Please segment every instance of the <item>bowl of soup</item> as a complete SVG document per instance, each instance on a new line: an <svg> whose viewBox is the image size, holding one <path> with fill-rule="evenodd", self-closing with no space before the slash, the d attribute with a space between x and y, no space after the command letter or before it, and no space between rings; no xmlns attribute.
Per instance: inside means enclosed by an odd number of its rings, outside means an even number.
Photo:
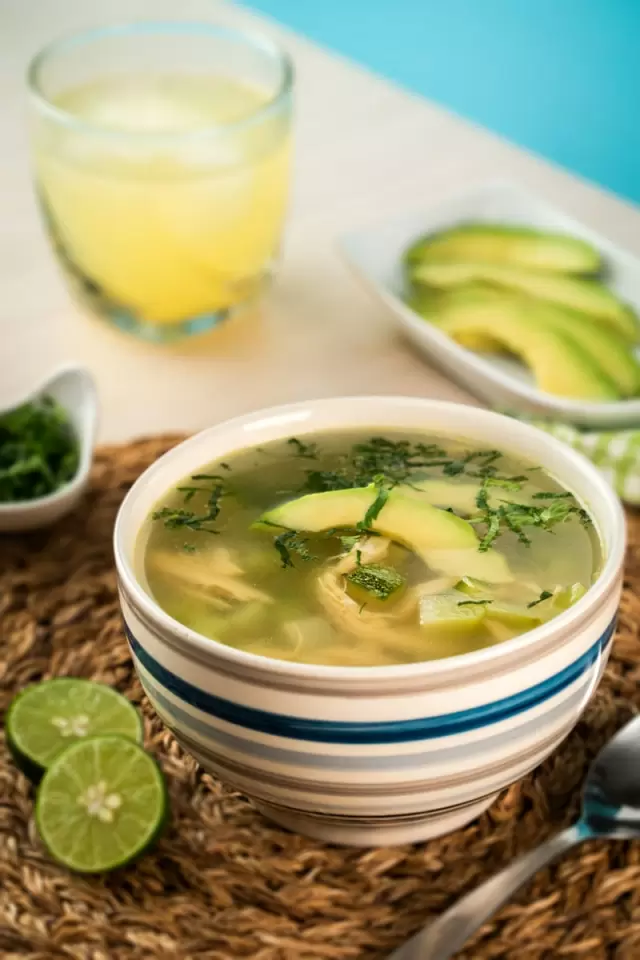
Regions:
<svg viewBox="0 0 640 960"><path fill-rule="evenodd" d="M115 552L125 629L139 678L155 710L180 743L206 769L249 797L266 816L293 830L333 842L372 845L422 840L461 827L489 806L499 791L537 766L571 731L599 681L610 651L621 588L625 525L619 500L594 467L580 455L536 429L509 418L467 406L403 397L354 397L311 401L252 413L205 430L165 454L138 479L123 501L115 527Z"/></svg>

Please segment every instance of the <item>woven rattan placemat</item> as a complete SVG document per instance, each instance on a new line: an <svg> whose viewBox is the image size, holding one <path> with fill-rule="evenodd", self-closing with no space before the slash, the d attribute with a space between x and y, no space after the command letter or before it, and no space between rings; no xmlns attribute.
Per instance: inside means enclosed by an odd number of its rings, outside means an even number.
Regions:
<svg viewBox="0 0 640 960"><path fill-rule="evenodd" d="M463 831L422 845L364 851L330 847L272 827L240 796L200 771L150 712L134 674L119 619L111 546L112 527L119 501L139 472L177 439L161 438L98 451L90 492L82 509L47 533L0 538L0 709L5 710L13 694L29 682L53 675L78 675L113 684L142 707L146 720L146 743L163 765L170 787L174 820L156 850L136 865L104 879L75 877L50 862L39 845L32 820L32 788L15 769L2 745L0 756L0 957L36 960L144 960L172 958L183 960L337 960L382 958L419 926L520 852L525 851L576 816L580 784L590 757L640 703L640 598L640 517L630 516L630 545L619 632L606 675L582 722L558 751L529 778L503 792L490 811ZM459 956L465 960L562 958L640 960L640 844L590 842L535 879Z"/></svg>

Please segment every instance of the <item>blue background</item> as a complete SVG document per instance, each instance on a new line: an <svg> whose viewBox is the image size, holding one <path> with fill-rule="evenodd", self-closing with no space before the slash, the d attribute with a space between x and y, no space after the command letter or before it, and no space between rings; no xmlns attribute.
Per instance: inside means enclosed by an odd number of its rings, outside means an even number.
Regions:
<svg viewBox="0 0 640 960"><path fill-rule="evenodd" d="M640 0L249 0L249 7L270 16L315 41L353 59L379 73L631 200L640 200Z"/></svg>

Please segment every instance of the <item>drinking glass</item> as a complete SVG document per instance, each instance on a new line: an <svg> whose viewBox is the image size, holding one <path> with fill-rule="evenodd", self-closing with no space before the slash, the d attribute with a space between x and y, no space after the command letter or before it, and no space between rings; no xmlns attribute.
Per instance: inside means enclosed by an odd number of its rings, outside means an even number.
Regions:
<svg viewBox="0 0 640 960"><path fill-rule="evenodd" d="M123 330L158 343L212 330L255 298L271 275L279 252L289 184L293 72L289 58L269 40L211 24L146 22L98 29L56 41L36 56L29 69L30 126L37 194L49 236L74 293L98 315Z"/></svg>

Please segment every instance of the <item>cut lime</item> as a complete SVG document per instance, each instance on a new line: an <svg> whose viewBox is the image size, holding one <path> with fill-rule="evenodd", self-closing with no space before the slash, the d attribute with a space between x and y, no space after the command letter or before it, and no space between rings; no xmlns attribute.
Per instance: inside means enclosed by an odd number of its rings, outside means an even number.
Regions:
<svg viewBox="0 0 640 960"><path fill-rule="evenodd" d="M108 735L79 740L60 753L46 772L38 789L35 815L40 836L53 858L73 870L85 873L100 873L123 866L139 856L153 844L165 823L168 811L168 799L164 778L155 760L133 741L123 737Z"/></svg>
<svg viewBox="0 0 640 960"><path fill-rule="evenodd" d="M39 780L44 771L61 751L79 739L104 734L119 734L141 743L143 734L142 721L134 706L124 697L109 687L78 678L55 678L26 688L13 701L6 716L5 725L8 745L17 764L24 773L35 781Z"/></svg>

